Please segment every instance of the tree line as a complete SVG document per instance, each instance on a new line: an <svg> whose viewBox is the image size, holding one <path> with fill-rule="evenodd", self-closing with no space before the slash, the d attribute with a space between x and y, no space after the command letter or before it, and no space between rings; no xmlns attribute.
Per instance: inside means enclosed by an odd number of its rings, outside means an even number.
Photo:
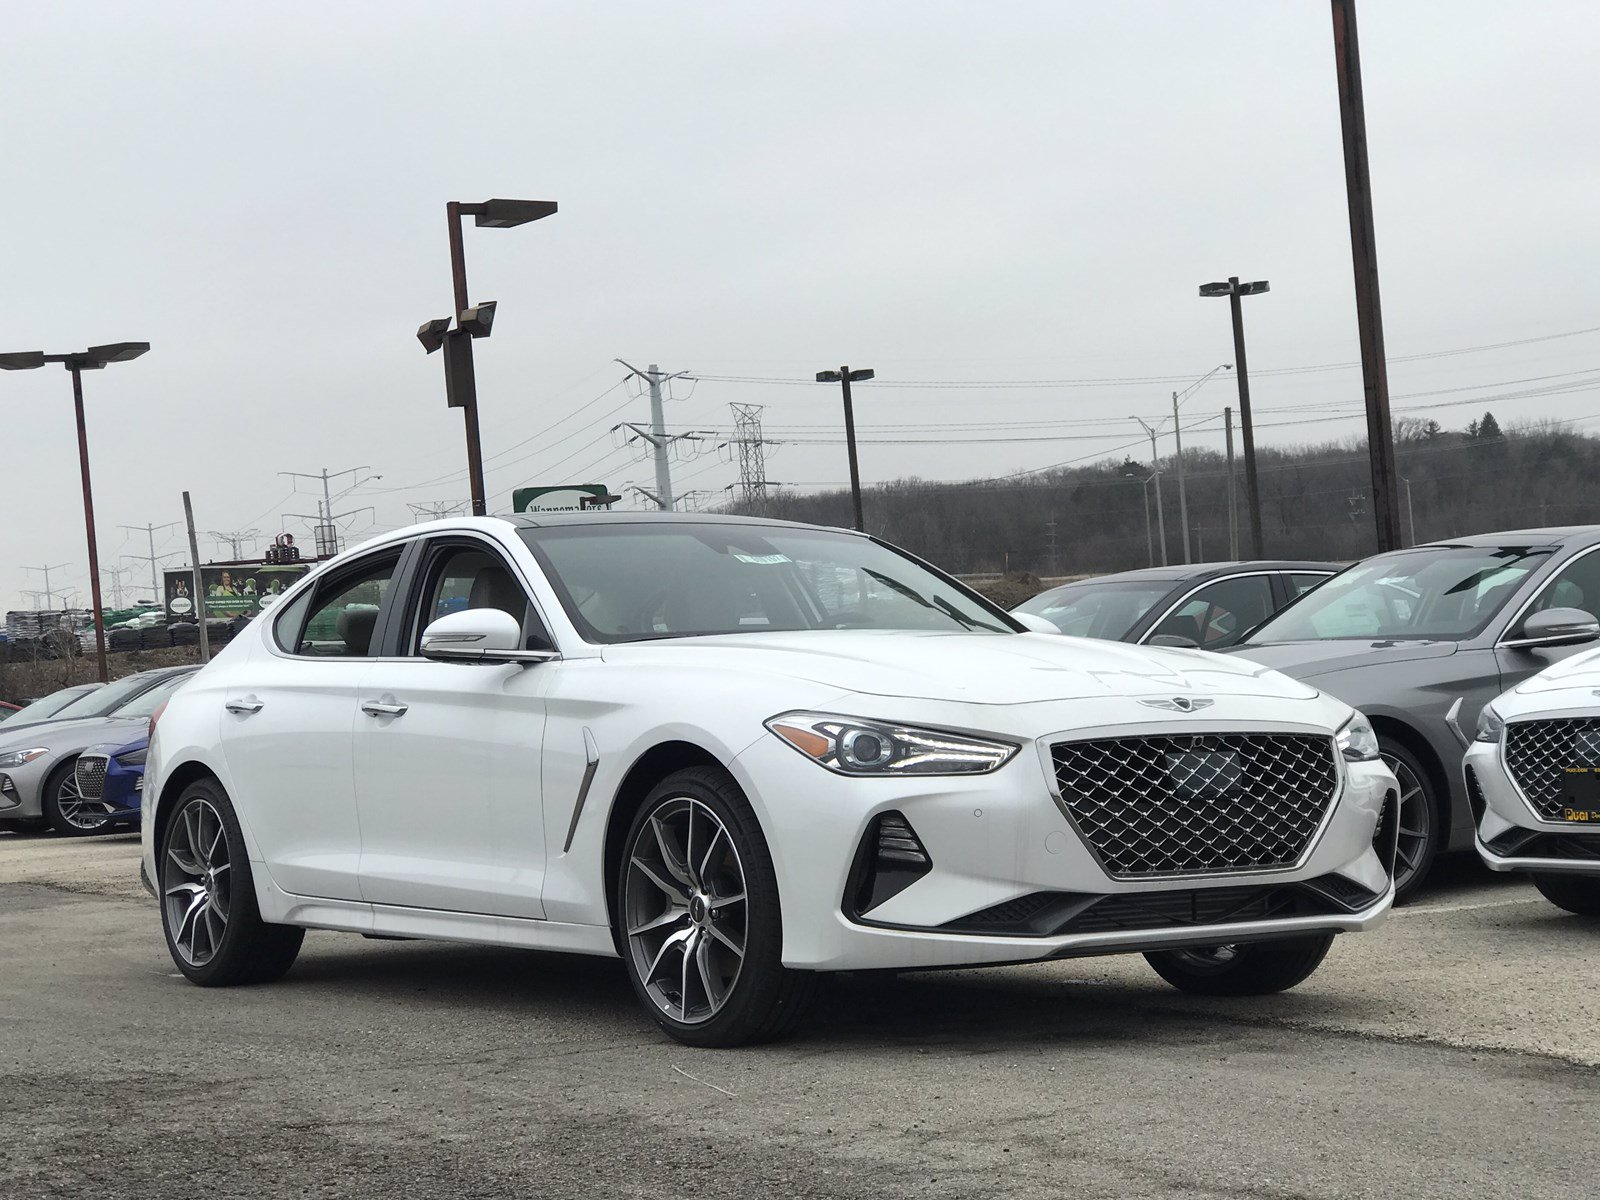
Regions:
<svg viewBox="0 0 1600 1200"><path fill-rule="evenodd" d="M1154 488L1149 463L1110 459L1099 463L1016 477L949 483L911 477L863 489L867 530L957 573L1028 571L1043 576L1116 571L1160 562ZM1460 430L1446 430L1435 421L1397 420L1395 434L1402 530L1420 542L1502 529L1600 522L1600 440L1553 421L1503 427L1490 412ZM1265 553L1268 557L1353 560L1376 550L1365 439L1257 449ZM1229 558L1228 473L1223 454L1201 449L1183 455L1193 560L1216 561ZM853 518L847 490L805 495L774 494L756 507L737 502L732 509L811 523L848 526ZM1161 497L1169 562L1183 562L1176 467L1170 457L1162 460ZM1243 463L1236 459L1234 468L1240 557L1250 557Z"/></svg>

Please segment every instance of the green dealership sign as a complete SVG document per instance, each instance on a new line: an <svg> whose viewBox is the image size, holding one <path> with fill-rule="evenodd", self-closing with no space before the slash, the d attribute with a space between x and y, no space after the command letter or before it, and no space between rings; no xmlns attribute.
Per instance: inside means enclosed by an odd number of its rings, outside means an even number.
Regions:
<svg viewBox="0 0 1600 1200"><path fill-rule="evenodd" d="M514 512L552 512L581 511L598 507L606 507L620 497L613 496L607 486L598 484L580 484L553 486L530 486L514 490L512 499Z"/></svg>

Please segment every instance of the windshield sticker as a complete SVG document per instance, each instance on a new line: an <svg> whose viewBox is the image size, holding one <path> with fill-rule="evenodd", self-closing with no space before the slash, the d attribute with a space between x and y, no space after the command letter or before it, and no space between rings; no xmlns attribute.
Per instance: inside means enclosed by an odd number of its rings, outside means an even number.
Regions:
<svg viewBox="0 0 1600 1200"><path fill-rule="evenodd" d="M792 562L788 556L780 553L774 553L761 555L747 554L734 551L733 557L742 562L760 565L775 565Z"/></svg>

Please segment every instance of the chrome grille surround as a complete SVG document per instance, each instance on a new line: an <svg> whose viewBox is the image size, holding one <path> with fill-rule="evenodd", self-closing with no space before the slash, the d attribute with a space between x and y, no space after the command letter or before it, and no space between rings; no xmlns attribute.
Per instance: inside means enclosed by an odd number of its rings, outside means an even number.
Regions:
<svg viewBox="0 0 1600 1200"><path fill-rule="evenodd" d="M1051 743L1050 753L1063 810L1110 877L1120 879L1183 876L1290 869L1304 861L1331 813L1340 791L1341 773L1333 737L1318 734L1225 732L1151 735Z"/></svg>
<svg viewBox="0 0 1600 1200"><path fill-rule="evenodd" d="M1564 717L1507 722L1503 735L1505 767L1520 795L1536 817L1544 821L1559 824L1572 824L1563 820L1562 777L1564 768L1571 766L1600 766L1600 717Z"/></svg>
<svg viewBox="0 0 1600 1200"><path fill-rule="evenodd" d="M74 770L78 789L83 799L91 801L102 800L108 768L108 755L83 755L78 758Z"/></svg>

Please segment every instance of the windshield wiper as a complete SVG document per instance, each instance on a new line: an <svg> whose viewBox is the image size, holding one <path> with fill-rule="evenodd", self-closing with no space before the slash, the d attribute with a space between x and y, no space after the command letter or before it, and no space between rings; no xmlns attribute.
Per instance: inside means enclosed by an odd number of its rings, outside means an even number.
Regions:
<svg viewBox="0 0 1600 1200"><path fill-rule="evenodd" d="M913 602L949 617L967 629L990 628L963 615L946 600L937 596L930 600L900 581L868 568L862 568L865 574Z"/></svg>

